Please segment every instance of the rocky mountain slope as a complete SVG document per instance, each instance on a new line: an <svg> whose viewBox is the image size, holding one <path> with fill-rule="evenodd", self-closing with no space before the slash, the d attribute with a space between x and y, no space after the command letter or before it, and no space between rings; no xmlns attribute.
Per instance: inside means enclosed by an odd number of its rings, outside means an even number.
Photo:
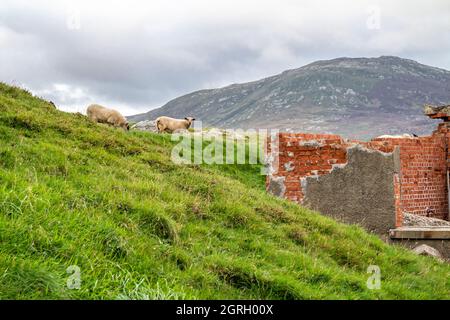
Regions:
<svg viewBox="0 0 450 320"><path fill-rule="evenodd" d="M422 115L422 104L445 104L450 102L450 71L424 65L414 61L390 56L382 56L378 58L342 58L315 62L297 69L289 70L277 75L257 81L240 84L234 84L223 88L197 91L172 100L162 107L144 114L128 117L134 121L156 118L161 115L178 117L193 116L203 121L203 125L225 128L277 128L308 132L338 133L348 137L364 139L383 134L394 134L403 133L428 134L432 131L435 124Z"/></svg>

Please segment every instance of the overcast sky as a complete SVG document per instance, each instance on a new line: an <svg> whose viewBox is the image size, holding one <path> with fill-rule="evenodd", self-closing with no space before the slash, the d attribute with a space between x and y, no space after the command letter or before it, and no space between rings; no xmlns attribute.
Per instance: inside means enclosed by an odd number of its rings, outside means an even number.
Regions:
<svg viewBox="0 0 450 320"><path fill-rule="evenodd" d="M87 105L94 102L117 108L126 115L144 112L161 105L178 96L198 89L219 87L233 83L255 80L307 64L316 60L340 57L374 57L382 55L393 55L413 59L422 63L450 70L450 0L347 1L245 0L111 1L40 1L0 0L0 81L24 86L36 94L53 101L63 110L84 112Z"/></svg>

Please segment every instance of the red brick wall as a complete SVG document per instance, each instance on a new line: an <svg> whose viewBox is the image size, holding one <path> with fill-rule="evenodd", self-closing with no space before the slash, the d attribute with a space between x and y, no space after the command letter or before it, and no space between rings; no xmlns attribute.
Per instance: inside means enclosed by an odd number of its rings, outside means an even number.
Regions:
<svg viewBox="0 0 450 320"><path fill-rule="evenodd" d="M314 175L321 175L329 173L332 169L334 165L343 164L347 162L345 143L340 136L336 135L320 134L288 133L280 133L278 142L279 156L279 161L278 172L273 175L285 177L284 186L285 184L285 191L284 198L301 203L303 196L300 180L303 177Z"/></svg>
<svg viewBox="0 0 450 320"><path fill-rule="evenodd" d="M448 219L447 169L446 138L442 133L436 132L431 136L412 139L400 139L396 143L400 148L400 162L401 166L400 175L401 211L416 214L443 219Z"/></svg>
<svg viewBox="0 0 450 320"><path fill-rule="evenodd" d="M367 148L389 153L394 151L395 147L399 147L400 161L400 171L393 176L394 184L396 212L396 226L402 226L402 213L406 212L444 219L448 219L447 166L447 161L450 157L448 146L450 142L450 131L444 122L438 128L432 136L416 138L378 138L368 142L345 140L337 135L293 133L280 133L278 143L279 160L277 172L272 175L278 177L284 177L285 198L301 203L303 198L301 178L309 176L318 176L327 174L337 165L343 165L347 163L347 148L359 144ZM269 142L268 149L272 148Z"/></svg>
<svg viewBox="0 0 450 320"><path fill-rule="evenodd" d="M438 130L434 132L432 136L421 137L417 138L406 138L396 139L388 138L372 140L372 143L383 142L387 142L391 146L399 146L400 156L399 189L400 200L399 204L401 212L405 212L443 219L448 219L447 171L447 143L445 130L447 126L439 126ZM398 217L399 225L402 219Z"/></svg>

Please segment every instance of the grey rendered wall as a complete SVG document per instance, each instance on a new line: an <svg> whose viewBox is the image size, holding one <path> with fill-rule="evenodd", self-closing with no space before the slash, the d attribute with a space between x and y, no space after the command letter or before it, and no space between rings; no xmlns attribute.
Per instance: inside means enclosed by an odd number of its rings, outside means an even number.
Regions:
<svg viewBox="0 0 450 320"><path fill-rule="evenodd" d="M394 174L398 169L399 164L398 149L392 153L383 153L378 151L366 149L359 145L357 145L348 149L348 163L340 167L336 167L328 174L315 177L302 178L302 188L304 195L303 204L310 208L343 222L353 224L358 224L369 231L382 235L386 235L389 229L395 227L394 184Z"/></svg>

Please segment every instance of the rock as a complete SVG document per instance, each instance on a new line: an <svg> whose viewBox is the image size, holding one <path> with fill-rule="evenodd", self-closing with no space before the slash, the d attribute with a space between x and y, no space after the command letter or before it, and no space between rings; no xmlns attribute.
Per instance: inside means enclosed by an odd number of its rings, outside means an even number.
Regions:
<svg viewBox="0 0 450 320"><path fill-rule="evenodd" d="M437 258L439 260L443 260L443 258L440 252L436 249L430 246L423 244L413 249L413 252L419 255L430 256Z"/></svg>
<svg viewBox="0 0 450 320"><path fill-rule="evenodd" d="M227 130L216 128L208 128L210 129L199 130L195 130L193 133L194 136L201 136L205 139L213 139L221 137L224 139L227 139L239 141L246 141L247 139L247 134L246 136L244 131L240 133L234 130Z"/></svg>
<svg viewBox="0 0 450 320"><path fill-rule="evenodd" d="M175 130L171 133L176 133L186 135L186 134L190 134L190 131L187 129L177 129Z"/></svg>
<svg viewBox="0 0 450 320"><path fill-rule="evenodd" d="M450 226L450 222L448 221L434 218L422 216L417 214L405 213L403 213L403 226L428 227L426 226Z"/></svg>
<svg viewBox="0 0 450 320"><path fill-rule="evenodd" d="M157 129L155 121L149 120L145 120L137 123L132 126L131 129L143 131L157 132Z"/></svg>
<svg viewBox="0 0 450 320"><path fill-rule="evenodd" d="M423 109L425 115L434 115L440 113L450 115L450 105L436 106L429 105L425 105Z"/></svg>

